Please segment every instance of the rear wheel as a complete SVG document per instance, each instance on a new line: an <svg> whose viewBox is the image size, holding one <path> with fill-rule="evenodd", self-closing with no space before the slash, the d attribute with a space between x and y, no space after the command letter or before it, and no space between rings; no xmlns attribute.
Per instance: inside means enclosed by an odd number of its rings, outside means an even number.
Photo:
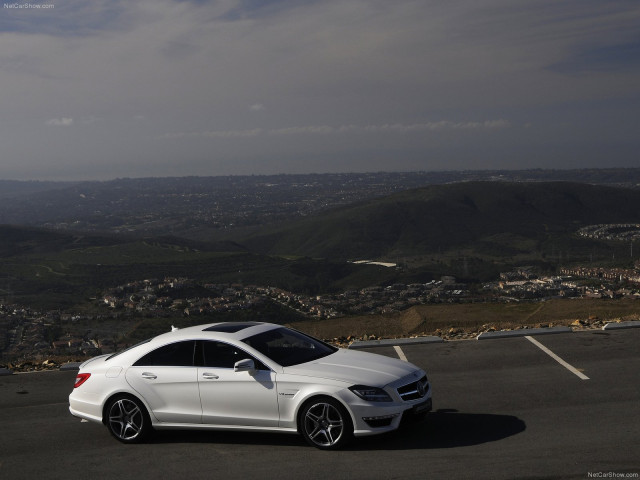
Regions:
<svg viewBox="0 0 640 480"><path fill-rule="evenodd" d="M144 405L138 400L132 397L124 396L113 398L109 403L106 410L106 424L111 434L118 440L124 443L138 443L142 441L149 435L152 430L150 418Z"/></svg>
<svg viewBox="0 0 640 480"><path fill-rule="evenodd" d="M307 402L301 410L300 419L300 432L308 443L313 446L320 449L338 449L343 447L351 440L353 433L353 427L349 415L343 406L335 400L327 397L321 397Z"/></svg>

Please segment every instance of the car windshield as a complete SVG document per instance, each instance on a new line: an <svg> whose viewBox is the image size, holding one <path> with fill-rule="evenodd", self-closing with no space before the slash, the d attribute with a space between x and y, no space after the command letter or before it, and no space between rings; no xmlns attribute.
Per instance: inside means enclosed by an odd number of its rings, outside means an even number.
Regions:
<svg viewBox="0 0 640 480"><path fill-rule="evenodd" d="M243 339L243 342L282 366L290 366L308 362L327 356L338 350L337 348L301 333L287 328L283 327L271 330Z"/></svg>

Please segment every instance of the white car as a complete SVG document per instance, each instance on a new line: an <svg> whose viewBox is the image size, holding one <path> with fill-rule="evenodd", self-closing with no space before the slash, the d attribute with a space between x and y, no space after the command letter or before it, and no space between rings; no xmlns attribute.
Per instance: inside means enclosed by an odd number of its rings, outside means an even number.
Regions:
<svg viewBox="0 0 640 480"><path fill-rule="evenodd" d="M403 417L422 414L431 410L431 389L425 372L411 363L375 354L337 348L294 330L273 324L253 322L226 322L179 329L158 336L115 354L98 356L83 363L76 378L74 389L69 397L70 411L76 417L105 424L116 439L126 443L143 441L155 429L199 429L298 432L313 446L323 449L339 449L354 436L374 435L397 429Z"/></svg>

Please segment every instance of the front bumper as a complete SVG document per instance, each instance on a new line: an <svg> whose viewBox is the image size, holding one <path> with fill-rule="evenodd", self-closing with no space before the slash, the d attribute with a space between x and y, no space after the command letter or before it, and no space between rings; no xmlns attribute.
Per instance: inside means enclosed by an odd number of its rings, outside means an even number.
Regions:
<svg viewBox="0 0 640 480"><path fill-rule="evenodd" d="M366 405L352 405L352 411L355 418L354 431L354 436L365 436L381 434L398 429L402 423L403 424L418 420L428 412L432 410L432 400L430 395L411 405L395 403L389 405L379 404L375 406L370 404Z"/></svg>
<svg viewBox="0 0 640 480"><path fill-rule="evenodd" d="M432 400L430 396L426 401L420 403L415 405L409 409L404 411L401 421L402 424L405 424L417 421L424 417L426 414L432 410Z"/></svg>

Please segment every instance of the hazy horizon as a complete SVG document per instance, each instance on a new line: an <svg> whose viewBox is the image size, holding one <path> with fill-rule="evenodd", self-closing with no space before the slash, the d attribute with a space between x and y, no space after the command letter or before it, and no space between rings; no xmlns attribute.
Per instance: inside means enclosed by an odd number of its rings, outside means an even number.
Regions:
<svg viewBox="0 0 640 480"><path fill-rule="evenodd" d="M508 175L529 172L558 172L567 173L585 171L640 171L640 167L585 167L583 168L545 168L519 169L515 168L495 169L423 170L390 170L368 171L320 172L295 173L289 172L282 172L251 174L238 173L230 174L194 175L190 174L178 175L158 175L124 176L105 178L61 179L24 179L0 178L0 182L35 183L58 183L107 182L123 180L153 180L194 178L261 177L291 176L338 175L405 175L414 174L429 175L448 174L461 176L459 181L464 182L469 181L463 176L467 174L480 176L492 173ZM531 181L553 181L551 180L539 180L534 177ZM478 181L488 181L484 178L479 178ZM577 181L579 180L568 180L557 181Z"/></svg>
<svg viewBox="0 0 640 480"><path fill-rule="evenodd" d="M640 148L640 4L629 0L556 2L549 0L426 1L316 0L159 0L129 3L117 0L44 0L35 2L5 4L0 11L0 178L14 180L106 180L118 178L412 171L557 169L637 167Z"/></svg>

